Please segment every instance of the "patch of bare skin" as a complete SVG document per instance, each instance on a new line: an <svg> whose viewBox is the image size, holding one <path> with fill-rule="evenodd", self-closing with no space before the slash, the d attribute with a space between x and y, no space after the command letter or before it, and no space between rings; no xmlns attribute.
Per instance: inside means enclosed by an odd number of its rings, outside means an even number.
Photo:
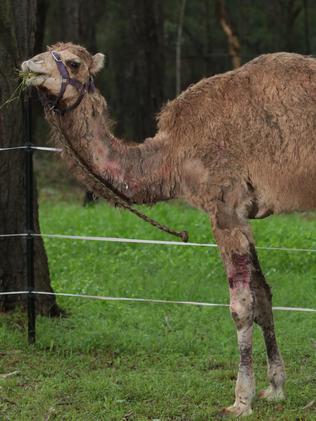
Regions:
<svg viewBox="0 0 316 421"><path fill-rule="evenodd" d="M253 326L247 323L242 323L242 327L238 328L237 335L240 352L240 362L238 375L235 390L235 403L231 406L225 409L225 412L231 413L237 416L248 415L252 413L251 403L255 395L255 381L253 372L252 355L252 336ZM239 314L238 318L239 324L241 319L243 311L239 311L232 303L233 312L234 311ZM243 312L247 314L247 311Z"/></svg>
<svg viewBox="0 0 316 421"><path fill-rule="evenodd" d="M237 417L250 415L252 411L251 403L255 395L255 380L253 371L252 354L253 313L254 301L250 286L250 276L251 270L250 263L250 259L248 254L241 255L237 254L233 254L231 260L232 267L228 275L230 295L230 310L237 329L237 335L240 357L239 370L235 390L235 401L233 405L225 409L223 413L233 415Z"/></svg>
<svg viewBox="0 0 316 421"><path fill-rule="evenodd" d="M251 403L255 395L255 380L253 371L252 354L253 309L254 301L250 286L250 260L248 254L242 255L233 254L231 260L231 269L228 275L230 296L230 310L237 329L237 336L240 355L240 359L239 368L235 390L235 401L233 405L224 409L223 414L237 417L250 415L252 411Z"/></svg>

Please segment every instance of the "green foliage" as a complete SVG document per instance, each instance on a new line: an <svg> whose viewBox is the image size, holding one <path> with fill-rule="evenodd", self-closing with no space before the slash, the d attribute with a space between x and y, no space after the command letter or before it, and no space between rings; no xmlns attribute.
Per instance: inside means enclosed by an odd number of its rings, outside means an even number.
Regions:
<svg viewBox="0 0 316 421"><path fill-rule="evenodd" d="M37 345L27 348L25 315L18 313L1 316L0 339L2 343L0 373L19 372L9 377L1 379L0 418L21 421L51 419L76 420L216 420L221 407L232 403L234 385L238 362L235 329L226 308L202 308L187 306L90 301L76 298L60 298L59 303L68 313L68 317L60 319L38 318ZM48 239L46 243L53 286L58 291L118 296L205 301L228 303L228 293L223 269L216 249L168 246L106 243ZM275 312L276 327L287 370L287 402L276 404L256 401L254 405L255 413L249 420L273 420L316 419L315 405L302 409L315 398L316 369L315 350L315 314ZM100 204L85 209L74 203L61 203L47 202L41 208L42 233L56 233L138 238L169 239L165 235L140 221L132 215ZM274 294L274 305L316 307L315 254L262 251L258 253ZM275 217L254 222L253 226L258 245L316 248L316 223L313 215ZM163 204L146 210L150 215L178 229L188 229L194 242L212 242L207 216L197 211L177 204ZM255 328L254 357L258 391L266 385L266 371L264 347L260 331Z"/></svg>

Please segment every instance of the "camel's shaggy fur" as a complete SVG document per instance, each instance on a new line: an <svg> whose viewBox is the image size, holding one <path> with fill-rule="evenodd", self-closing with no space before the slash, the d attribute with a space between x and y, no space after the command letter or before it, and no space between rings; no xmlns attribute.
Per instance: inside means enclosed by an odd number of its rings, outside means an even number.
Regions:
<svg viewBox="0 0 316 421"><path fill-rule="evenodd" d="M252 363L252 337L253 321L261 326L267 348L269 387L261 393L262 398L283 399L283 385L285 378L283 363L275 338L270 289L260 268L248 219L265 217L277 213L316 209L316 59L286 52L260 56L237 70L202 80L185 91L176 99L167 103L159 115L157 135L141 144L124 143L113 135L110 129L106 102L98 91L86 95L80 105L70 113L60 116L49 111L45 114L52 125L55 136L64 146L66 160L72 164L78 175L89 188L111 200L99 184L100 180L110 183L119 195L135 203L154 203L162 200L181 199L209 213L228 277L231 301L231 313L236 325L240 355L240 364L235 393L235 403L225 411L237 416L250 414L255 385ZM23 63L22 68L43 74L29 83L56 96L60 87L60 76L49 50ZM74 59L81 61L79 69L69 72L83 82L102 67L102 55L91 56L83 47L61 43L50 48L59 52L65 64ZM69 85L63 99L65 105L71 103L78 93Z"/></svg>

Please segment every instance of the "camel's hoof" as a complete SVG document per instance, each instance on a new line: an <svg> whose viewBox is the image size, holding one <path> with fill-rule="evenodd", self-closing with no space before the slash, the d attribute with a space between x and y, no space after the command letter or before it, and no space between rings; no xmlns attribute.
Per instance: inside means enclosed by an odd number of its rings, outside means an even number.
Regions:
<svg viewBox="0 0 316 421"><path fill-rule="evenodd" d="M277 389L270 385L268 388L263 390L259 392L259 398L264 399L266 399L270 401L281 401L285 399L285 396L282 388L279 388Z"/></svg>
<svg viewBox="0 0 316 421"><path fill-rule="evenodd" d="M223 416L229 416L236 417L248 416L252 414L252 408L249 406L239 404L235 404L231 406L224 409L221 414Z"/></svg>

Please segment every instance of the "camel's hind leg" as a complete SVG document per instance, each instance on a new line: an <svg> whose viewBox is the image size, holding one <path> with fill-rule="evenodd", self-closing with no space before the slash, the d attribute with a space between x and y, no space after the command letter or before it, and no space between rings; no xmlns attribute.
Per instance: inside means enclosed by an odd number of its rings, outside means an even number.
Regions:
<svg viewBox="0 0 316 421"><path fill-rule="evenodd" d="M255 321L261 328L263 332L267 352L268 374L269 384L268 388L260 392L260 397L269 399L270 400L279 400L284 399L283 387L285 379L285 373L283 361L278 347L275 335L272 308L272 296L270 288L266 282L259 263L254 247L251 248L251 257L253 270L252 281L253 288L255 299Z"/></svg>

